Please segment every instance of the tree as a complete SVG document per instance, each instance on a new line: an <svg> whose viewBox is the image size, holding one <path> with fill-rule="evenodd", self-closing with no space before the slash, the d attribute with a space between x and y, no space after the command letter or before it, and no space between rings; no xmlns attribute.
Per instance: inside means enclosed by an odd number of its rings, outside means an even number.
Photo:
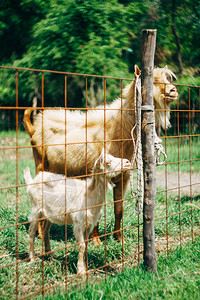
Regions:
<svg viewBox="0 0 200 300"><path fill-rule="evenodd" d="M33 31L32 42L28 50L21 59L15 62L15 66L34 67L34 68L58 70L73 72L81 72L83 73L113 75L124 76L128 74L128 67L123 59L122 50L128 46L128 37L126 33L126 27L127 21L124 6L120 4L115 0L107 1L103 0L99 1L95 0L74 0L66 2L62 1L55 6L53 5L46 16L33 27ZM46 85L45 83L46 91L45 95L48 99L48 104L59 105L61 97L63 100L63 78L57 81L58 76L52 75L45 75ZM80 89L84 90L84 80L69 80L68 84L73 86L74 95L69 96L69 105L76 106L81 106L84 94L80 95ZM24 86L30 86L29 81ZM51 86L47 87L49 82L51 82ZM119 69L120 73L116 74Z"/></svg>
<svg viewBox="0 0 200 300"><path fill-rule="evenodd" d="M7 62L12 56L12 60L20 58L27 49L31 42L31 32L34 24L44 17L46 11L49 4L50 0L45 1L43 0L17 0L19 1L11 0L2 0L0 4L0 36L1 44L0 61Z"/></svg>
<svg viewBox="0 0 200 300"><path fill-rule="evenodd" d="M193 66L197 72L200 65L200 49L199 45L200 21L200 0L182 0L178 1L158 0L146 1L130 0L16 0L1 1L0 18L1 16L0 27L1 49L0 58L2 64L43 69L47 69L122 77L132 77L134 64L140 64L141 59L142 37L141 33L143 28L157 28L157 42L155 60L156 66L163 66L167 63L176 71L176 66L181 70ZM63 104L64 92L64 78L60 76L45 74L45 104L54 106ZM20 84L20 97L21 105L31 103L34 92L38 87L38 93L41 93L41 74L23 72L19 72ZM85 78L68 76L68 106L81 107L85 101ZM0 103L15 104L14 79L14 73L5 71L0 73ZM103 98L102 81L97 79L88 80L88 103L94 105L101 102ZM107 96L111 98L121 89L117 89L116 82L109 80L107 84ZM177 59L177 48L179 59Z"/></svg>

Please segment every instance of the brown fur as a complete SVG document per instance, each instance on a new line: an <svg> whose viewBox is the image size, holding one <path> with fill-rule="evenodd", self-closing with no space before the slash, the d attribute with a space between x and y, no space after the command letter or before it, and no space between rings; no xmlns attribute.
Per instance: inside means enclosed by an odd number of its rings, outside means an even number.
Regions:
<svg viewBox="0 0 200 300"><path fill-rule="evenodd" d="M25 116L24 118L25 126L31 138L31 144L37 147L33 149L36 168L36 173L42 170L42 154L44 158L44 170L49 172L65 174L68 176L77 176L91 173L95 161L98 157L104 144L103 140L106 140L106 152L116 157L122 157L131 160L133 153L133 145L131 140L121 142L121 139L131 139L131 129L135 123L134 106L134 91L135 79L131 83L124 88L123 93L124 100L118 99L106 106L105 119L104 118L104 107L98 107L99 110L88 111L86 115L77 111L53 110L45 110L37 115L32 126L30 119L30 110L25 111ZM154 88L153 92L155 109L165 109L165 98L166 100L166 108L169 109L169 103L177 99L177 92L175 86L168 81L167 76L172 77L176 76L166 67L162 69L158 68L154 70ZM114 200L117 201L123 198L128 179L128 175L124 172L123 177L119 177L113 180L116 185L114 189ZM114 234L117 239L121 240L120 226L122 215L122 202L115 202L115 230L119 230ZM169 112L158 112L156 115L156 121L161 123L162 128L170 126L169 119ZM140 72L137 66L135 68L135 76L138 76ZM133 109L121 111L121 102L123 109ZM87 166L86 163L86 150L87 152ZM86 132L86 122L87 124L87 135ZM45 144L42 151L42 144Z"/></svg>

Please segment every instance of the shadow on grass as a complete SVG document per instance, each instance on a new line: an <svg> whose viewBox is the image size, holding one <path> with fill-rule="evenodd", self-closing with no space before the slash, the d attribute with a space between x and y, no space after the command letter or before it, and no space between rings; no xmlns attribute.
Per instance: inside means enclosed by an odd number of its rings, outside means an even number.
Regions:
<svg viewBox="0 0 200 300"><path fill-rule="evenodd" d="M58 241L56 242L65 241L65 226L60 226L53 224L52 225L50 229L50 236L51 240ZM73 237L73 225L67 225L67 240L71 240ZM21 215L18 219L19 223L21 223L28 222L28 218ZM26 229L27 233L28 232L30 224L28 223L27 223L23 225Z"/></svg>
<svg viewBox="0 0 200 300"><path fill-rule="evenodd" d="M191 203L191 197L186 195L180 198L181 203L189 203L187 204ZM196 202L200 200L200 195L196 195L198 196L193 196L192 198L192 202Z"/></svg>
<svg viewBox="0 0 200 300"><path fill-rule="evenodd" d="M50 237L52 240L60 242L61 241L65 241L65 226L59 226L54 224L51 226L50 233ZM71 240L74 237L73 232L73 225L67 225L67 240Z"/></svg>

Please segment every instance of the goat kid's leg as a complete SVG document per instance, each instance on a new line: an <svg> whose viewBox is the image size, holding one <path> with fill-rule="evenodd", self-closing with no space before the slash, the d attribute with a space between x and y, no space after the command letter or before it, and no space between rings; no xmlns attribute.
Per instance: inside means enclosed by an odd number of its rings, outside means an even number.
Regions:
<svg viewBox="0 0 200 300"><path fill-rule="evenodd" d="M85 249L86 247L84 239L84 233L78 226L74 226L74 232L75 238L77 243L79 243L78 246L78 250L79 254L78 255L77 272L80 275L85 275L86 271L85 260Z"/></svg>
<svg viewBox="0 0 200 300"><path fill-rule="evenodd" d="M33 221L30 225L29 230L29 257L31 261L34 261L34 242L37 229L38 222L36 220L34 223Z"/></svg>
<svg viewBox="0 0 200 300"><path fill-rule="evenodd" d="M120 229L121 225L121 222L123 214L123 202L122 200L124 197L128 180L129 177L125 175L125 172L123 178L123 182L120 176L120 180L116 183L115 182L116 186L114 188L114 204L115 222L114 231L118 231L114 233L114 238L118 241L122 242L122 238ZM123 187L122 185L123 183Z"/></svg>
<svg viewBox="0 0 200 300"><path fill-rule="evenodd" d="M78 247L79 254L78 256L77 271L78 274L83 275L86 273L85 258L85 247L86 249L85 242L83 241L81 242L80 243Z"/></svg>

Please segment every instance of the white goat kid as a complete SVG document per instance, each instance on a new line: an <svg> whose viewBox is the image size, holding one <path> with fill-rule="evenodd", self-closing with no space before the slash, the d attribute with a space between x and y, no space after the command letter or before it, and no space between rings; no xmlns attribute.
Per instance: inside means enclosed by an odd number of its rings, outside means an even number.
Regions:
<svg viewBox="0 0 200 300"><path fill-rule="evenodd" d="M27 190L31 198L32 208L31 214L29 219L31 222L29 229L29 254L31 261L34 260L34 241L38 223L37 219L44 217L49 219L45 222L44 231L45 252L51 251L50 244L49 231L52 223L59 225L65 225L65 217L66 215L67 224L73 224L75 238L78 245L79 256L78 257L77 271L80 275L85 273L85 258L86 220L87 218L87 231L88 237L92 228L97 225L102 213L102 205L105 199L105 192L110 183L112 178L120 174L122 170L126 170L130 168L130 162L126 159L116 158L111 155L107 154L105 154L103 149L101 154L95 162L93 169L93 174L91 178L87 180L87 189L86 186L86 182L78 179L69 179L62 175L46 172L40 172L33 180L30 174L30 169L26 168L24 171L24 176L25 180L28 185ZM103 171L107 172L102 174Z"/></svg>

